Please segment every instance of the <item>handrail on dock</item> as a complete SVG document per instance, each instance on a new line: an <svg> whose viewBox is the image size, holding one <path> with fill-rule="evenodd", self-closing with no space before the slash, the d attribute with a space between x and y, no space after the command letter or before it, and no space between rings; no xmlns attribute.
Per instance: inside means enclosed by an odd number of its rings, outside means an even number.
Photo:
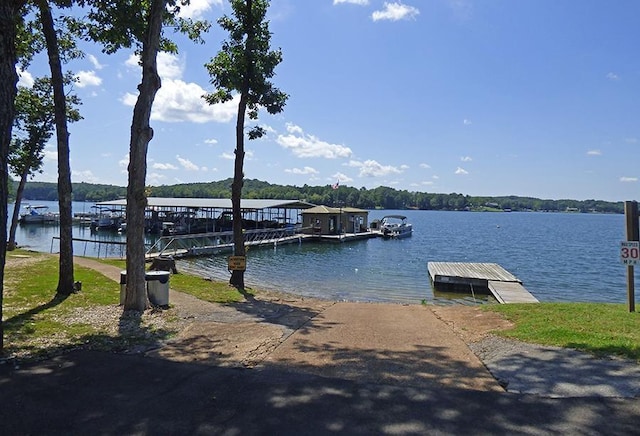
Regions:
<svg viewBox="0 0 640 436"><path fill-rule="evenodd" d="M159 238L154 245L150 247L146 254L147 258L162 256L172 256L176 257L193 256L217 253L223 251L231 251L233 248L233 231L225 231L223 232L213 232L197 234L178 235L164 236ZM243 231L245 245L263 245L272 244L277 245L285 241L288 241L302 230L300 227L288 227L290 228L247 230Z"/></svg>
<svg viewBox="0 0 640 436"><path fill-rule="evenodd" d="M120 254L123 258L126 251L126 242L118 241L111 241L91 239L81 238L72 238L72 242L85 242L83 256L86 256L87 244L89 243L93 243L98 245L98 250L97 257L100 258L100 253L102 245L108 246L110 245L117 246L121 246ZM50 253L53 253L54 240L60 240L60 236L53 236L52 239L50 249ZM107 255L107 248L105 248L105 258Z"/></svg>

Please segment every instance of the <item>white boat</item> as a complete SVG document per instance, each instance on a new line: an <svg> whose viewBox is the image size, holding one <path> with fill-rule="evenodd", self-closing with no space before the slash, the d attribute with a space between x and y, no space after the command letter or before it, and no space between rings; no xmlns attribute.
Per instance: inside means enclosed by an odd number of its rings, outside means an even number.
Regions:
<svg viewBox="0 0 640 436"><path fill-rule="evenodd" d="M412 235L412 224L406 222L407 217L402 215L389 215L382 218L380 222L380 229L381 235L385 238L404 238Z"/></svg>
<svg viewBox="0 0 640 436"><path fill-rule="evenodd" d="M92 230L109 230L116 231L120 228L121 224L124 220L122 212L120 209L99 208L99 212L92 222L91 227Z"/></svg>
<svg viewBox="0 0 640 436"><path fill-rule="evenodd" d="M37 205L35 206L27 205L23 208L25 212L21 214L19 222L22 224L53 224L59 222L59 214L49 212L49 207L44 205Z"/></svg>

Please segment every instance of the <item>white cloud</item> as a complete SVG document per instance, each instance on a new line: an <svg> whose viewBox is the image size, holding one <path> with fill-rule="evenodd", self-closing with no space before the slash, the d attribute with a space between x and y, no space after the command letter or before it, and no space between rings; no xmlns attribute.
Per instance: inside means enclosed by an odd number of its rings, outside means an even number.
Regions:
<svg viewBox="0 0 640 436"><path fill-rule="evenodd" d="M333 0L333 5L344 4L353 4L358 5L365 6L369 4L369 0Z"/></svg>
<svg viewBox="0 0 640 436"><path fill-rule="evenodd" d="M638 180L638 178L636 177L620 177L620 182L627 183L637 182Z"/></svg>
<svg viewBox="0 0 640 436"><path fill-rule="evenodd" d="M43 151L43 160L48 161L53 161L57 163L58 158L58 154L57 149L55 146L51 145L46 145Z"/></svg>
<svg viewBox="0 0 640 436"><path fill-rule="evenodd" d="M125 62L125 66L132 70L138 70L140 69L139 60L139 56L134 53L131 53Z"/></svg>
<svg viewBox="0 0 640 436"><path fill-rule="evenodd" d="M471 125L472 123L472 121L468 119L464 119L463 122L464 125Z"/></svg>
<svg viewBox="0 0 640 436"><path fill-rule="evenodd" d="M461 161L464 162L469 162L473 160L470 156L463 156L462 158L461 156Z"/></svg>
<svg viewBox="0 0 640 436"><path fill-rule="evenodd" d="M458 167L455 172L456 175L464 175L468 174L468 171L460 167Z"/></svg>
<svg viewBox="0 0 640 436"><path fill-rule="evenodd" d="M163 52L159 52L157 58L157 66L158 72L163 82L164 87L164 80L173 80L182 78L186 66L183 59L174 54ZM129 69L135 71L138 75L140 72L140 57L134 53L131 53L125 62L125 64Z"/></svg>
<svg viewBox="0 0 640 436"><path fill-rule="evenodd" d="M170 163L153 163L152 167L153 169L162 170L176 170L179 168L178 167Z"/></svg>
<svg viewBox="0 0 640 436"><path fill-rule="evenodd" d="M34 83L34 79L32 75L32 74L27 71L20 70L19 68L16 68L16 71L19 77L18 84L16 85L29 88L33 87Z"/></svg>
<svg viewBox="0 0 640 436"><path fill-rule="evenodd" d="M235 159L235 155L234 153L230 153L224 152L218 157L229 160L233 160Z"/></svg>
<svg viewBox="0 0 640 436"><path fill-rule="evenodd" d="M306 166L302 168L285 169L285 172L288 173L300 175L315 175L319 174L319 172L313 168L311 167Z"/></svg>
<svg viewBox="0 0 640 436"><path fill-rule="evenodd" d="M292 134L298 134L302 135L304 133L302 128L292 123L287 123L286 126L286 131Z"/></svg>
<svg viewBox="0 0 640 436"><path fill-rule="evenodd" d="M87 170L81 171L72 170L72 178L73 182L78 183L80 182L95 183L99 182L99 179L95 176L91 170Z"/></svg>
<svg viewBox="0 0 640 436"><path fill-rule="evenodd" d="M332 181L339 181L340 184L353 181L353 179L346 175L340 172L338 172L334 174L329 178L327 178L327 180Z"/></svg>
<svg viewBox="0 0 640 436"><path fill-rule="evenodd" d="M620 77L616 74L612 72L609 72L606 76L607 79L615 81L620 80Z"/></svg>
<svg viewBox="0 0 640 436"><path fill-rule="evenodd" d="M196 20L202 19L204 15L212 9L212 5L218 6L222 6L222 0L191 0L189 5L181 7L179 16L182 18L190 18Z"/></svg>
<svg viewBox="0 0 640 436"><path fill-rule="evenodd" d="M190 171L198 171L201 169L198 166L189 160L181 157L178 155L176 155L176 158L180 164L185 170Z"/></svg>
<svg viewBox="0 0 640 436"><path fill-rule="evenodd" d="M367 160L363 162L351 160L347 165L351 167L359 168L359 177L379 177L386 176L390 174L401 174L404 170L403 166L399 168L389 165L383 165L374 160Z"/></svg>
<svg viewBox="0 0 640 436"><path fill-rule="evenodd" d="M84 88L88 86L100 86L102 83L102 79L93 71L79 71L76 75L78 79L77 86L80 88Z"/></svg>
<svg viewBox="0 0 640 436"><path fill-rule="evenodd" d="M151 172L147 174L146 179L146 183L149 185L156 186L162 184L164 179L167 177L163 174L155 172Z"/></svg>
<svg viewBox="0 0 640 436"><path fill-rule="evenodd" d="M283 147L292 151L295 156L302 158L324 158L328 159L343 158L349 158L352 154L352 150L348 147L338 144L332 144L321 140L315 136L306 134L303 131L301 127L289 123L287 126L288 135L279 135L276 142Z"/></svg>
<svg viewBox="0 0 640 436"><path fill-rule="evenodd" d="M418 166L420 166L420 168L426 169L430 169L431 167L431 166L425 163L422 163Z"/></svg>
<svg viewBox="0 0 640 436"><path fill-rule="evenodd" d="M234 97L231 101L220 104L210 105L201 97L207 93L199 84L186 82L181 79L186 65L179 57L166 53L160 53L158 57L158 70L162 80L162 86L155 97L151 118L155 120L167 122L191 122L198 123L215 122L226 123L234 119L237 114L237 108L239 100L238 96ZM137 99L137 94L126 93L122 99L123 104L133 107ZM125 63L128 67L133 67L139 70L138 57L132 54Z"/></svg>
<svg viewBox="0 0 640 436"><path fill-rule="evenodd" d="M211 145L215 145L219 142L217 141L219 140L211 138L213 139L206 139L204 142L207 144Z"/></svg>
<svg viewBox="0 0 640 436"><path fill-rule="evenodd" d="M432 181L425 181L421 182L421 185L427 186L431 186L434 185L434 182Z"/></svg>
<svg viewBox="0 0 640 436"><path fill-rule="evenodd" d="M93 54L89 54L87 57L88 59L96 70L100 70L104 67Z"/></svg>
<svg viewBox="0 0 640 436"><path fill-rule="evenodd" d="M374 11L372 15L373 21L387 20L392 21L396 21L415 18L419 14L419 10L417 8L400 3L391 3L385 2L382 10Z"/></svg>
<svg viewBox="0 0 640 436"><path fill-rule="evenodd" d="M184 72L185 66L184 60L174 54L163 52L158 53L157 62L158 73L163 81L166 80L173 80L182 78Z"/></svg>
<svg viewBox="0 0 640 436"><path fill-rule="evenodd" d="M638 141L638 139L633 137L629 137L631 138L626 138L623 140L627 143L632 144L636 144Z"/></svg>
<svg viewBox="0 0 640 436"><path fill-rule="evenodd" d="M128 166L129 162L129 154L127 153L118 163L119 166L125 168L125 170Z"/></svg>
<svg viewBox="0 0 640 436"><path fill-rule="evenodd" d="M191 122L198 123L215 122L226 123L235 118L237 112L238 96L228 102L221 104L210 105L201 97L207 92L196 83L188 83L180 80L164 81L155 98L151 119L166 122ZM136 94L126 93L122 100L125 105L133 107L137 99Z"/></svg>
<svg viewBox="0 0 640 436"><path fill-rule="evenodd" d="M587 155L592 156L598 156L602 155L602 152L599 150L589 150L588 152L587 150Z"/></svg>

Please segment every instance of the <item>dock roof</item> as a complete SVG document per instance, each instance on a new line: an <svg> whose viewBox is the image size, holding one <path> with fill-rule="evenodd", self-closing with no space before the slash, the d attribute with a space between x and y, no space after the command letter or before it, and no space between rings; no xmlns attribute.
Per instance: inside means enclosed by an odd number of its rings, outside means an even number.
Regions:
<svg viewBox="0 0 640 436"><path fill-rule="evenodd" d="M363 209L359 209L351 207L344 207L340 208L336 207L320 206L316 206L304 210L302 213L305 214L327 214L350 213L368 213L368 211Z"/></svg>
<svg viewBox="0 0 640 436"><path fill-rule="evenodd" d="M184 198L162 197L148 197L147 200L148 207L152 207L207 209L232 209L231 199L227 198ZM307 209L315 206L314 204L299 200L265 199L241 199L241 209L246 210L257 210L273 208L296 209ZM126 199L115 200L96 203L99 206L105 206L110 207L117 206L126 207Z"/></svg>

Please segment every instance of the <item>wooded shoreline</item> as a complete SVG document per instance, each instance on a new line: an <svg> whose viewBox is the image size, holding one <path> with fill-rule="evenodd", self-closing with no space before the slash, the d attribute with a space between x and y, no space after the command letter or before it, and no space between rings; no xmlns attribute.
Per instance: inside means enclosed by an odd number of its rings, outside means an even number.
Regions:
<svg viewBox="0 0 640 436"><path fill-rule="evenodd" d="M244 181L243 198L282 199L300 199L314 204L333 205L344 205L364 209L387 209L391 210L414 209L422 210L497 211L533 211L623 214L624 210L624 202L612 202L600 200L543 199L515 196L472 196L456 193L445 194L439 193L413 192L383 186L371 189L340 186L335 190L331 185L317 186L304 185L300 187L289 185L284 186L257 180L249 179ZM230 198L232 178L206 183L192 183L149 187L149 196L161 197L212 198ZM93 202L113 200L126 197L126 187L111 185L83 183L73 183L73 201L86 201ZM57 201L57 184L44 182L28 182L25 188L24 198L31 200Z"/></svg>

